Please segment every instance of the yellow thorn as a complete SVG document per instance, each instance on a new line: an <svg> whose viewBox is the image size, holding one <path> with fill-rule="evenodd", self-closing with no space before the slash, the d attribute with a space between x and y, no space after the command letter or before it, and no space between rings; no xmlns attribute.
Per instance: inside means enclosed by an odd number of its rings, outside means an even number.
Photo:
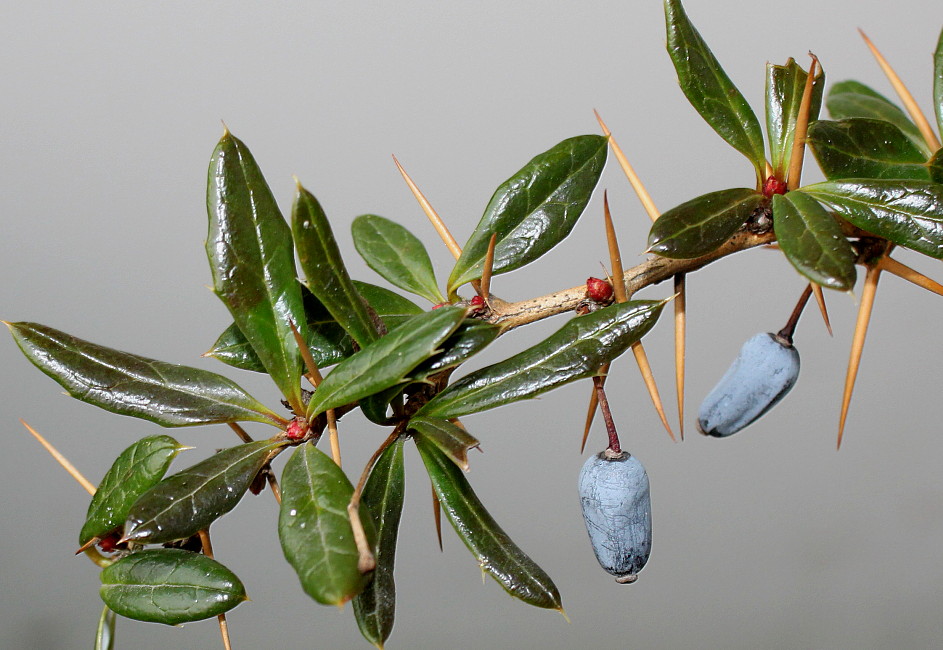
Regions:
<svg viewBox="0 0 943 650"><path fill-rule="evenodd" d="M483 264L483 269L481 278L479 282L478 289L479 295L486 304L490 306L489 302L491 278L493 273L494 255L496 243L496 233L492 233L489 244Z"/></svg>
<svg viewBox="0 0 943 650"><path fill-rule="evenodd" d="M943 295L943 285L940 284L919 272L887 256L883 256L879 264L882 270L887 271L912 283L918 286L940 295Z"/></svg>
<svg viewBox="0 0 943 650"><path fill-rule="evenodd" d="M648 359L641 342L637 342L631 346L652 401L661 420L672 441L676 441L675 437L667 420L661 400Z"/></svg>
<svg viewBox="0 0 943 650"><path fill-rule="evenodd" d="M91 495L96 494L96 487L81 474L74 465L40 434L22 419L20 419L21 424L36 438L60 465L73 478Z"/></svg>
<svg viewBox="0 0 943 650"><path fill-rule="evenodd" d="M894 89L911 118L918 128L926 143L931 151L937 151L941 146L940 142L917 103L903 82L884 57L863 31L859 29L860 34Z"/></svg>
<svg viewBox="0 0 943 650"><path fill-rule="evenodd" d="M628 298L626 292L624 278L624 272L621 260L621 256L608 202L607 191L604 191L604 220L611 267L611 276L613 279L613 289L615 301L621 303L626 302Z"/></svg>
<svg viewBox="0 0 943 650"><path fill-rule="evenodd" d="M225 612L217 616L219 626L221 635L225 650L232 650L232 647L226 619ZM213 551L208 529L199 531L199 536L201 541L203 553L207 558L214 559Z"/></svg>
<svg viewBox="0 0 943 650"><path fill-rule="evenodd" d="M879 277L881 272L881 266L877 264L868 268L865 280L854 333L845 383L841 411L837 443L837 449L841 446L847 414L860 362L862 352L873 306Z"/></svg>
<svg viewBox="0 0 943 650"><path fill-rule="evenodd" d="M599 124L603 132L609 139L609 144L616 158L638 197L643 207L652 221L655 221L660 215L649 193L629 162L607 126L597 111L594 108L594 113Z"/></svg>
<svg viewBox="0 0 943 650"><path fill-rule="evenodd" d="M806 138L811 109L812 92L815 79L818 60L816 56L810 52L809 54L812 59L795 123L793 141L789 167L786 180L787 184L787 190L791 191L799 187L800 180L806 143Z"/></svg>
<svg viewBox="0 0 943 650"><path fill-rule="evenodd" d="M679 424L679 431L680 439L684 441L684 399L685 377L686 335L686 283L684 274L674 275L674 288L678 297L674 305L675 329L675 367L677 400Z"/></svg>
<svg viewBox="0 0 943 650"><path fill-rule="evenodd" d="M833 333L825 301L822 287L820 285L813 283L809 283L812 285L813 293L827 329L830 336L833 336Z"/></svg>
<svg viewBox="0 0 943 650"><path fill-rule="evenodd" d="M448 229L444 222L440 217L420 190L410 177L394 155L393 160L394 162L420 206L447 247L456 260L461 256L461 248Z"/></svg>
<svg viewBox="0 0 943 650"><path fill-rule="evenodd" d="M555 611L559 611L560 614L564 617L565 621L569 624L572 622L565 611L562 606Z"/></svg>

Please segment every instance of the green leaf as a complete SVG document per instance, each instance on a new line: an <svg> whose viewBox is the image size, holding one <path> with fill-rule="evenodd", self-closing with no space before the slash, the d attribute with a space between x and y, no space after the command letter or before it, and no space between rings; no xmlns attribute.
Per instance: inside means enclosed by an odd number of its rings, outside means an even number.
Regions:
<svg viewBox="0 0 943 650"><path fill-rule="evenodd" d="M548 575L509 538L480 502L460 469L432 443L425 438L417 437L415 441L441 506L456 532L471 552L483 570L487 572L511 595L529 604L543 608L562 609L560 594Z"/></svg>
<svg viewBox="0 0 943 650"><path fill-rule="evenodd" d="M446 339L441 345L442 351L423 362L409 374L413 379L423 379L440 371L457 366L486 347L496 339L502 329L498 326L478 319L465 318L457 330Z"/></svg>
<svg viewBox="0 0 943 650"><path fill-rule="evenodd" d="M106 606L104 606L96 631L96 636L94 650L115 650L115 642L116 614Z"/></svg>
<svg viewBox="0 0 943 650"><path fill-rule="evenodd" d="M825 210L816 200L800 191L793 191L783 195L773 195L773 209L775 234L785 255L797 270L813 282L821 286L849 292L853 287L856 277L855 261L856 253L843 234L840 226L832 215Z"/></svg>
<svg viewBox="0 0 943 650"><path fill-rule="evenodd" d="M938 125L938 133L943 134L943 30L941 30L936 48L934 54L934 70L933 93L934 108Z"/></svg>
<svg viewBox="0 0 943 650"><path fill-rule="evenodd" d="M427 299L436 304L446 302L437 285L431 261L422 242L402 226L388 219L375 215L363 215L353 220L352 233L355 247L368 265L386 280L398 287Z"/></svg>
<svg viewBox="0 0 943 650"><path fill-rule="evenodd" d="M348 404L396 385L406 380L408 373L438 351L439 346L460 324L466 312L462 307L444 307L436 310L416 315L392 332L362 349L341 363L327 376L314 393L308 405L307 416L309 420L326 410Z"/></svg>
<svg viewBox="0 0 943 650"><path fill-rule="evenodd" d="M302 372L302 359L289 323L294 323L306 338L306 328L301 295L297 285L291 233L261 172L246 146L226 130L210 161L207 195L209 230L206 247L214 282L214 290L229 310L236 323L281 391L292 405L298 407L301 403L300 377Z"/></svg>
<svg viewBox="0 0 943 650"><path fill-rule="evenodd" d="M356 621L363 636L375 646L382 647L392 631L395 611L395 595L394 568L398 529L403 505L405 485L403 454L404 439L400 438L390 445L381 455L374 466L364 488L361 502L367 505L376 518L377 537L376 562L373 578L362 592L353 599L352 604Z"/></svg>
<svg viewBox="0 0 943 650"><path fill-rule="evenodd" d="M341 605L362 591L371 577L358 571L358 554L347 509L353 492L353 487L341 469L326 455L309 442L298 448L286 464L281 481L282 498L279 517L278 532L285 557L299 576L304 591L318 603ZM360 516L371 547L375 544L375 528L368 508L361 505Z"/></svg>
<svg viewBox="0 0 943 650"><path fill-rule="evenodd" d="M135 552L102 570L100 594L102 599L111 610L125 617L137 620L174 625L210 618L230 610L247 599L244 586L235 574L218 562L203 555L179 549L157 549Z"/></svg>
<svg viewBox="0 0 943 650"><path fill-rule="evenodd" d="M879 93L867 86L858 82L849 80L837 83L830 89L826 101L826 106L831 116L837 120L849 118L867 118L887 121L896 126L927 156L931 154L918 128L903 110Z"/></svg>
<svg viewBox="0 0 943 650"><path fill-rule="evenodd" d="M286 442L264 440L244 444L220 451L209 458L165 479L143 494L131 508L126 521L123 538L132 542L154 544L187 538L206 528L237 505L262 467L273 458Z"/></svg>
<svg viewBox="0 0 943 650"><path fill-rule="evenodd" d="M808 74L791 57L784 66L767 63L766 96L766 118L770 147L771 165L777 178L784 180L790 163L792 148L794 143L795 127ZM824 74L820 71L813 82L812 97L809 118L810 122L816 120L821 106L825 82Z"/></svg>
<svg viewBox="0 0 943 650"><path fill-rule="evenodd" d="M862 118L852 118L839 121L818 121L809 126L808 141L825 176L830 180L857 178L928 180L929 174L926 164L926 156L898 127L886 121Z"/></svg>
<svg viewBox="0 0 943 650"><path fill-rule="evenodd" d="M395 385L387 389L363 398L359 400L359 406L365 417L374 423L383 426L394 424L393 418L388 413L390 405L399 398L400 404L403 400L399 397L407 387L414 382L406 381Z"/></svg>
<svg viewBox="0 0 943 650"><path fill-rule="evenodd" d="M479 446L479 441L462 428L445 419L416 417L410 420L409 427L416 432L416 437L421 437L434 445L460 468L467 472L469 468L467 454L468 450Z"/></svg>
<svg viewBox="0 0 943 650"><path fill-rule="evenodd" d="M683 259L699 257L717 249L743 225L764 202L763 195L747 187L716 191L702 195L675 207L662 214L655 222L650 231L648 241L650 251L666 257Z"/></svg>
<svg viewBox="0 0 943 650"><path fill-rule="evenodd" d="M629 301L610 306L592 313L572 318L559 330L543 341L505 360L471 373L446 388L417 412L415 417L450 419L520 400L532 398L571 381L595 375L601 366L622 354L654 326L666 301Z"/></svg>
<svg viewBox="0 0 943 650"><path fill-rule="evenodd" d="M927 181L898 181L854 179L839 181L829 181L805 187L801 189L829 206L854 225L866 231L935 258L943 258L943 185Z"/></svg>
<svg viewBox="0 0 943 650"><path fill-rule="evenodd" d="M747 157L754 166L758 180L763 177L765 170L765 158L763 137L758 119L743 96L730 80L705 42L687 16L680 0L665 0L665 9L668 52L677 73L680 87L689 101L707 123L728 143Z"/></svg>
<svg viewBox="0 0 943 650"><path fill-rule="evenodd" d="M306 277L307 285L311 291L325 307L337 323L362 347L379 338L379 331L368 306L355 287L349 276L326 215L315 197L298 184L292 212L292 227L301 267Z"/></svg>
<svg viewBox="0 0 943 650"><path fill-rule="evenodd" d="M492 234L496 234L493 270L495 274L509 272L532 262L551 249L568 235L585 208L600 177L607 155L608 141L604 136L584 135L565 140L547 151L535 157L496 190L475 230L463 248L462 253L451 273L448 284L448 294L454 298L456 289L466 283L480 278Z"/></svg>
<svg viewBox="0 0 943 650"><path fill-rule="evenodd" d="M171 437L164 435L157 435L144 438L125 449L117 458L102 480L91 501L86 518L79 537L79 544L83 545L94 537L101 538L123 525L132 506L142 494L160 482L173 460L184 447Z"/></svg>
<svg viewBox="0 0 943 650"><path fill-rule="evenodd" d="M122 352L86 341L49 327L29 322L7 323L17 345L32 363L66 389L70 396L112 412L145 419L167 427L246 421L277 423L282 419L249 395L232 381L220 375L200 369L172 364Z"/></svg>
<svg viewBox="0 0 943 650"><path fill-rule="evenodd" d="M318 367L322 369L335 364L351 355L356 350L354 342L306 286L300 284L308 327L307 344ZM422 309L410 301L387 289L366 283L354 281L355 288L380 317L387 329L392 330L403 322L411 315L422 313ZM264 372L265 368L234 322L222 333L206 356L211 356L232 366L251 371Z"/></svg>

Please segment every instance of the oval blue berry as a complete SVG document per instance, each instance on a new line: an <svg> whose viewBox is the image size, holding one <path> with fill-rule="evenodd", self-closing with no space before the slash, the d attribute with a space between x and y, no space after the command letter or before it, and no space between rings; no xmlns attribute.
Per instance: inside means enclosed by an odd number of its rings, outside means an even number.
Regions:
<svg viewBox="0 0 943 650"><path fill-rule="evenodd" d="M800 367L799 353L793 346L780 337L771 333L760 333L750 339L743 345L737 358L699 407L698 428L704 434L719 437L728 436L741 430L763 415L783 398L796 382Z"/></svg>
<svg viewBox="0 0 943 650"><path fill-rule="evenodd" d="M579 493L584 520L593 550L601 566L621 583L634 583L638 573L646 564L650 556L652 535L650 489L647 473L637 458L623 451L622 457L611 459L603 452L588 458L579 475Z"/></svg>

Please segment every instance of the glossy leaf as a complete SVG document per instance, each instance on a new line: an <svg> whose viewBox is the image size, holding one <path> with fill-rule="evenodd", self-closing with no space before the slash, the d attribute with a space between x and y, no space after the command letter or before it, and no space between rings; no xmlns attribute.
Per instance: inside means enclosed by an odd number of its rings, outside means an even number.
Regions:
<svg viewBox="0 0 943 650"><path fill-rule="evenodd" d="M763 137L758 119L743 96L730 80L705 42L687 16L680 0L665 0L665 9L668 52L676 71L680 87L689 101L707 123L728 143L746 156L754 166L758 178L762 178L765 170L765 157Z"/></svg>
<svg viewBox="0 0 943 650"><path fill-rule="evenodd" d="M648 244L651 251L665 257L676 258L694 258L711 252L719 247L741 227L763 203L764 196L752 189L737 188L712 192L695 198L665 212L655 221L649 233Z"/></svg>
<svg viewBox="0 0 943 650"><path fill-rule="evenodd" d="M339 325L362 347L379 338L379 331L368 306L357 290L349 276L326 215L315 197L299 185L293 205L292 218L292 228L300 264L306 278L307 286L324 306Z"/></svg>
<svg viewBox="0 0 943 650"><path fill-rule="evenodd" d="M496 339L502 329L498 326L478 319L466 318L455 332L448 337L441 345L441 351L420 364L415 370L410 373L411 378L423 379L437 372L459 365L484 348Z"/></svg>
<svg viewBox="0 0 943 650"><path fill-rule="evenodd" d="M279 417L248 394L232 381L220 375L200 369L163 362L97 345L37 323L18 322L7 323L16 343L32 363L66 389L71 396L109 411L148 420L167 427L185 426L242 421L277 422Z"/></svg>
<svg viewBox="0 0 943 650"><path fill-rule="evenodd" d="M794 139L796 121L808 74L791 57L784 66L767 64L766 95L766 115L767 129L770 146L770 157L775 176L781 180L785 178L790 162ZM824 74L819 71L813 84L809 121L813 121L817 119L821 106L825 82Z"/></svg>
<svg viewBox="0 0 943 650"><path fill-rule="evenodd" d="M817 121L810 126L807 139L826 178L830 180L853 178L929 180L925 154L896 126L883 120L852 118L839 121Z"/></svg>
<svg viewBox="0 0 943 650"><path fill-rule="evenodd" d="M206 528L237 505L260 470L286 442L264 440L244 444L219 451L215 455L165 479L143 494L131 508L125 524L124 539L140 543L154 544L187 538Z"/></svg>
<svg viewBox="0 0 943 650"><path fill-rule="evenodd" d="M445 419L417 417L410 420L409 427L416 432L414 436L423 438L435 446L459 467L464 471L468 471L469 467L467 455L468 450L479 446L479 441L462 428Z"/></svg>
<svg viewBox="0 0 943 650"><path fill-rule="evenodd" d="M347 510L354 489L341 469L326 455L309 442L296 449L286 464L281 481L282 498L278 526L279 536L285 557L299 576L304 591L318 603L341 605L360 593L370 579L370 575L362 575L358 569L359 556ZM375 545L375 528L369 509L361 505L360 516L371 547Z"/></svg>
<svg viewBox="0 0 943 650"><path fill-rule="evenodd" d="M867 86L858 82L849 80L834 84L830 90L826 99L826 106L832 118L838 120L849 118L865 118L883 120L889 122L897 127L928 157L930 153L918 128L902 109L879 93Z"/></svg>
<svg viewBox="0 0 943 650"><path fill-rule="evenodd" d="M584 135L565 140L547 151L535 157L496 190L475 230L463 248L462 253L451 273L448 284L449 295L454 298L457 287L481 277L492 233L496 235L493 269L494 274L512 271L533 261L550 250L568 235L585 208L599 179L607 157L608 143L604 136Z"/></svg>
<svg viewBox="0 0 943 650"><path fill-rule="evenodd" d="M363 636L375 646L381 647L392 631L395 612L395 594L394 569L398 530L404 501L405 479L403 456L404 438L393 442L381 455L374 466L364 488L361 501L375 514L377 531L376 566L372 579L363 591L353 599L352 604L356 621Z"/></svg>
<svg viewBox="0 0 943 650"><path fill-rule="evenodd" d="M466 312L462 307L445 307L417 315L392 332L362 349L341 363L327 376L314 393L308 405L307 418L311 418L329 409L353 402L401 383L406 379L409 372L436 352L441 344L460 324Z"/></svg>
<svg viewBox="0 0 943 650"><path fill-rule="evenodd" d="M388 219L375 215L363 215L356 218L352 224L352 233L355 247L370 268L392 284L417 295L427 298L430 302L438 304L445 301L437 285L431 261L422 242L404 227Z"/></svg>
<svg viewBox="0 0 943 650"><path fill-rule="evenodd" d="M936 258L943 258L943 185L927 181L907 181L859 180L830 181L804 187L803 191L829 206L848 221L862 229L898 244Z"/></svg>
<svg viewBox="0 0 943 650"><path fill-rule="evenodd" d="M934 70L933 93L934 110L936 115L938 127L938 133L943 134L943 30L941 30L936 48L934 54Z"/></svg>
<svg viewBox="0 0 943 650"><path fill-rule="evenodd" d="M786 194L773 196L774 229L780 246L786 256L796 269L811 281L821 286L849 292L854 286L856 275L855 265L856 257L855 251L842 233L840 225L816 200L798 190Z"/></svg>
<svg viewBox="0 0 943 650"><path fill-rule="evenodd" d="M132 506L142 494L160 482L175 457L183 449L175 439L165 435L145 437L125 449L118 457L103 478L91 501L86 518L79 537L79 544L83 545L94 537L103 537L123 525Z"/></svg>
<svg viewBox="0 0 943 650"><path fill-rule="evenodd" d="M218 562L203 555L179 549L156 549L137 552L119 560L102 571L100 594L102 599L111 610L125 617L137 620L174 625L210 618L230 610L247 599L244 586L235 574Z"/></svg>
<svg viewBox="0 0 943 650"><path fill-rule="evenodd" d="M115 650L116 614L106 606L104 606L96 631L96 636L94 650Z"/></svg>
<svg viewBox="0 0 943 650"><path fill-rule="evenodd" d="M666 301L629 301L573 318L547 339L505 360L478 370L453 383L419 410L415 417L450 419L520 400L532 398L572 381L593 376L602 365L619 356L653 327Z"/></svg>
<svg viewBox="0 0 943 650"><path fill-rule="evenodd" d="M365 417L375 424L385 426L393 424L393 418L389 413L389 407L397 400L402 401L401 395L412 381L407 381L395 385L387 389L363 398L359 400L359 406Z"/></svg>
<svg viewBox="0 0 943 650"><path fill-rule="evenodd" d="M269 374L289 401L296 405L301 403L300 380L303 363L289 323L294 323L306 338L306 327L301 295L297 284L291 233L263 176L251 154L243 143L226 131L216 148L210 162L207 195L209 226L206 248L213 277L214 290L229 310L238 327L249 342Z"/></svg>
<svg viewBox="0 0 943 650"><path fill-rule="evenodd" d="M430 441L418 436L415 441L440 503L454 529L471 552L482 569L487 572L511 595L529 604L539 607L557 609L562 609L560 594L548 575L510 539L488 512L477 497L461 470Z"/></svg>
<svg viewBox="0 0 943 650"><path fill-rule="evenodd" d="M308 326L307 344L318 367L322 369L335 364L351 355L355 350L354 342L306 286L301 285L303 300ZM422 313L422 309L410 301L387 289L366 283L354 281L355 288L380 317L387 329L392 330L412 315ZM206 356L211 356L234 367L264 373L264 367L236 325L232 324L222 333Z"/></svg>

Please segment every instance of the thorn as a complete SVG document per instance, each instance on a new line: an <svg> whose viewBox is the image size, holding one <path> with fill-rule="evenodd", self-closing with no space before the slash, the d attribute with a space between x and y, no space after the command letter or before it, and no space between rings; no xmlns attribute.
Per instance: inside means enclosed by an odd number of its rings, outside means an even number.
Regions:
<svg viewBox="0 0 943 650"><path fill-rule="evenodd" d="M441 517L441 504L433 485L432 490L432 498L433 512L437 539L440 551L443 552Z"/></svg>
<svg viewBox="0 0 943 650"><path fill-rule="evenodd" d="M225 650L232 650L231 642L228 629L228 625L226 620L225 613L221 613L217 617L218 622L223 643ZM213 551L208 529L198 531L202 546L203 555L211 559L214 559Z"/></svg>
<svg viewBox="0 0 943 650"><path fill-rule="evenodd" d="M93 537L79 548L74 554L77 555L86 551L90 548L94 547L102 539L98 537Z"/></svg>
<svg viewBox="0 0 943 650"><path fill-rule="evenodd" d="M794 128L793 144L790 159L790 163L786 178L788 192L799 187L806 143L806 138L811 109L812 92L816 75L818 60L816 56L809 51L809 55L812 59L803 92Z"/></svg>
<svg viewBox="0 0 943 650"><path fill-rule="evenodd" d="M912 283L936 294L943 295L943 286L930 278L915 270L887 256L883 256L878 264L882 270L887 271Z"/></svg>
<svg viewBox="0 0 943 650"><path fill-rule="evenodd" d="M237 435L244 443L249 443L254 442L252 438L239 424L231 421L228 425Z"/></svg>
<svg viewBox="0 0 943 650"><path fill-rule="evenodd" d="M21 423L52 456L68 474L79 483L89 494L94 496L96 492L96 487L81 474L74 465L40 434L22 419L19 419Z"/></svg>
<svg viewBox="0 0 943 650"><path fill-rule="evenodd" d="M862 352L873 306L878 282L881 271L880 263L868 268L865 280L854 333L844 388L836 449L840 449L849 406L860 362Z"/></svg>
<svg viewBox="0 0 943 650"><path fill-rule="evenodd" d="M571 621L566 612L561 605L556 611L557 611L562 615L566 622L570 625Z"/></svg>
<svg viewBox="0 0 943 650"><path fill-rule="evenodd" d="M445 244L456 260L460 258L461 254L461 248L448 229L444 222L439 216L429 202L410 177L394 155L393 160L397 168L400 172L420 206Z"/></svg>
<svg viewBox="0 0 943 650"><path fill-rule="evenodd" d="M674 288L678 297L674 305L675 329L675 364L676 386L680 439L684 441L684 399L685 377L686 335L686 285L685 274L674 275Z"/></svg>
<svg viewBox="0 0 943 650"><path fill-rule="evenodd" d="M606 235L610 259L611 271L611 276L613 279L613 289L615 301L619 303L625 303L628 298L625 286L624 272L621 260L621 255L609 207L607 191L604 191L604 219Z"/></svg>
<svg viewBox="0 0 943 650"><path fill-rule="evenodd" d="M831 326L823 291L822 287L819 285L814 283L810 283L812 287L813 293L829 335L829 336L833 336L833 331Z"/></svg>
<svg viewBox="0 0 943 650"><path fill-rule="evenodd" d="M224 138L230 135L231 135L231 133L227 125L224 120L220 119L221 123L224 129L224 132L222 138Z"/></svg>
<svg viewBox="0 0 943 650"><path fill-rule="evenodd" d="M581 454L584 452L591 426L594 420L598 405L598 394L594 386L591 395L586 417L584 429L580 449ZM600 381L604 386L611 364L606 363L599 370Z"/></svg>
<svg viewBox="0 0 943 650"><path fill-rule="evenodd" d="M603 132L609 139L609 144L624 173L632 186L643 207L652 221L655 221L660 215L649 193L629 162L618 144L615 140L610 131L598 112L594 109L595 116Z"/></svg>
<svg viewBox="0 0 943 650"><path fill-rule="evenodd" d="M490 308L490 303L489 299L490 293L490 286L493 270L495 246L496 246L496 233L492 233L486 255L484 261L482 275L477 288L478 294L482 299L486 305Z"/></svg>
<svg viewBox="0 0 943 650"><path fill-rule="evenodd" d="M911 118L918 128L926 143L931 151L937 151L941 146L940 142L923 113L904 83L881 53L860 27L858 31L891 84Z"/></svg>
<svg viewBox="0 0 943 650"><path fill-rule="evenodd" d="M653 375L648 359L641 342L636 342L632 347L633 352L652 401L655 408L663 424L671 439L676 442L676 439L666 417L660 396Z"/></svg>
<svg viewBox="0 0 943 650"><path fill-rule="evenodd" d="M358 551L359 556L358 563L358 570L361 574L365 574L376 568L376 560L370 548L359 513L359 504L352 501L348 504L347 509L351 524L353 534Z"/></svg>

